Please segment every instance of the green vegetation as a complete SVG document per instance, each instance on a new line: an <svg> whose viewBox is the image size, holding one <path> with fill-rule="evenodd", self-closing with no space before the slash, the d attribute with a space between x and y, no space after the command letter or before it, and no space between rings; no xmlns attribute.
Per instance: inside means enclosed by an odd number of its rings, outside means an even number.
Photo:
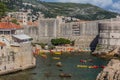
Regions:
<svg viewBox="0 0 120 80"><path fill-rule="evenodd" d="M55 48L55 46L51 45L46 45L48 44L46 43L31 43L31 45L35 47L36 45L36 44L41 46L42 49L46 49L46 46L48 46L48 50L49 48L50 50Z"/></svg>
<svg viewBox="0 0 120 80"><path fill-rule="evenodd" d="M119 14L116 13L107 11L96 6L94 6L90 4L84 4L70 3L55 3L41 2L40 4L44 5L45 7L45 9L41 9L41 10L45 15L45 17L56 17L57 15L62 16L69 16L81 19L82 20L96 20L105 19L109 19L115 17L117 17L115 16Z"/></svg>
<svg viewBox="0 0 120 80"><path fill-rule="evenodd" d="M1 2L5 4L9 10L10 11L15 11L21 8L22 8L23 4L22 6L22 0L2 0Z"/></svg>
<svg viewBox="0 0 120 80"><path fill-rule="evenodd" d="M11 22L15 24L19 25L19 24L16 19L12 19Z"/></svg>
<svg viewBox="0 0 120 80"><path fill-rule="evenodd" d="M6 5L0 2L0 20L4 15L5 17L5 11L6 13L7 9Z"/></svg>
<svg viewBox="0 0 120 80"><path fill-rule="evenodd" d="M71 41L67 39L62 38L58 38L56 39L52 39L51 42L54 46L63 45L72 43L71 42Z"/></svg>
<svg viewBox="0 0 120 80"><path fill-rule="evenodd" d="M94 6L90 4L86 4L72 3L62 3L44 2L40 0L2 0L3 3L6 4L10 11L20 11L18 10L24 8L25 10L30 9L34 10L32 12L32 14L36 14L39 10L40 11L44 14L47 19L47 17L51 18L55 18L57 15L62 16L68 16L77 18L83 20L94 20L107 19L117 17L115 16L119 14L116 13L107 11L96 6ZM23 5L23 3L26 3L33 4L31 5ZM36 7L32 6L33 5L36 5Z"/></svg>

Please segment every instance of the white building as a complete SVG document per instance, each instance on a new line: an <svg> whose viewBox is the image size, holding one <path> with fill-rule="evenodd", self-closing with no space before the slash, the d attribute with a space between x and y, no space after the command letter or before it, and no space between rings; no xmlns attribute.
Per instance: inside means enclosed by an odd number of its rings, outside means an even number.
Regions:
<svg viewBox="0 0 120 80"><path fill-rule="evenodd" d="M27 25L28 19L27 13L28 14L27 12L10 12L12 13L8 13L8 15L9 17L17 19L20 25Z"/></svg>

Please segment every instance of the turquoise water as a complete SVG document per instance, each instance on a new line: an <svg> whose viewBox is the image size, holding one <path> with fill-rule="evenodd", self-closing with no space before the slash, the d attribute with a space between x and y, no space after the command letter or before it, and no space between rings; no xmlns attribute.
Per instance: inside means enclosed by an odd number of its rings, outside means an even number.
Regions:
<svg viewBox="0 0 120 80"><path fill-rule="evenodd" d="M103 60L102 59L91 56L89 53L82 53L78 55L71 54L57 55L48 55L48 57L49 58L45 59L39 56L38 58L37 56L37 64L36 68L32 69L17 73L3 76L0 77L0 80L95 80L96 77L98 73L102 70L101 68L97 69L87 69L79 68L75 67L79 64L82 65L106 65L107 63L107 61ZM72 75L72 77L70 78L63 78L59 77L60 72L61 73L67 73ZM80 59L84 59L86 60L91 59L94 61L92 62L81 63L80 61ZM62 65L64 66L60 67L56 66L56 63L60 61L61 63L62 61ZM54 60L53 57L60 57L60 60Z"/></svg>

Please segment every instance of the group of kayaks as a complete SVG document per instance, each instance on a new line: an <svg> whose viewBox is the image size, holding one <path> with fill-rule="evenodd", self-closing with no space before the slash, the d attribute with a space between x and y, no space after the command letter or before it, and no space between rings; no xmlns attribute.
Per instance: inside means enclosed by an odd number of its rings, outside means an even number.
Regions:
<svg viewBox="0 0 120 80"><path fill-rule="evenodd" d="M94 66L82 65L77 65L78 68L91 68L95 69L100 68L105 68L105 66L101 65L102 66L92 65Z"/></svg>
<svg viewBox="0 0 120 80"><path fill-rule="evenodd" d="M105 66L103 65L99 66L95 65L90 66L88 65L77 65L77 68L91 68L95 69L100 68L105 68ZM80 62L83 63L89 62L93 62L93 60L91 59L86 59L88 60L82 59L80 59Z"/></svg>

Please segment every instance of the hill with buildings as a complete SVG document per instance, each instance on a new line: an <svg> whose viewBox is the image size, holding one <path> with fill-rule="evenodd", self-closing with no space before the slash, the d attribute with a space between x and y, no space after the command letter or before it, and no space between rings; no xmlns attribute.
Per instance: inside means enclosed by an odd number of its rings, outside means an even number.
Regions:
<svg viewBox="0 0 120 80"><path fill-rule="evenodd" d="M22 9L23 10L31 9L33 12L33 14L36 14L36 12L41 11L45 16L46 17L50 17L48 18L55 17L58 15L61 16L66 16L78 18L84 20L94 20L107 19L115 17L117 17L115 16L119 14L113 12L107 11L96 6L90 5L92 4L88 4L72 3L57 3L45 2L38 0L0 0L2 1L7 5L9 9L14 11Z"/></svg>
<svg viewBox="0 0 120 80"><path fill-rule="evenodd" d="M106 11L96 6L95 6L88 4L84 4L70 3L42 3L43 5L47 7L48 11L53 16L59 15L68 16L74 17L84 20L95 20L104 19L114 17L118 14L112 12Z"/></svg>

